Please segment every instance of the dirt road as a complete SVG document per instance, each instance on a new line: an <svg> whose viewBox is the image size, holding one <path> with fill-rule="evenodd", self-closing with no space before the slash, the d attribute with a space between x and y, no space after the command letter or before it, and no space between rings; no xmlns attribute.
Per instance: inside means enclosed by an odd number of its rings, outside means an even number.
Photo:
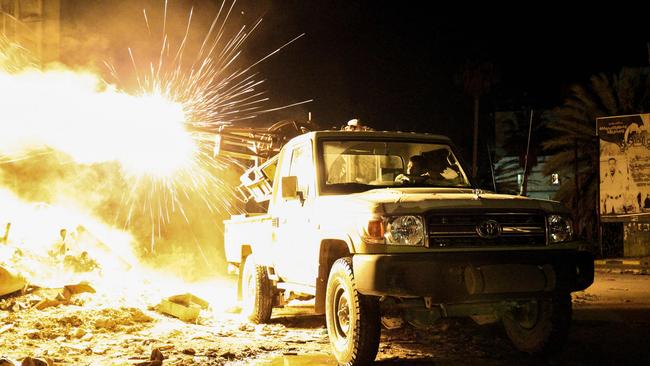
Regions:
<svg viewBox="0 0 650 366"><path fill-rule="evenodd" d="M166 358L162 365L335 365L328 353L329 344L322 316L310 315L308 306L276 310L270 325L252 325L233 313L203 314L197 324L190 324L159 314L151 308L121 307L101 308L91 294L80 295L73 304L38 310L29 307L39 295L33 294L0 300L0 356L17 362L28 356L48 358L56 365L147 365L152 350L158 349ZM589 289L574 295L574 320L566 352L554 360L532 359L514 350L504 336L500 326L478 326L470 320L445 320L430 331L419 331L409 328L383 332L377 365L459 365L474 364L497 365L540 365L549 363L575 365L608 364L650 364L649 334L650 324L650 276L597 272L595 284Z"/></svg>
<svg viewBox="0 0 650 366"><path fill-rule="evenodd" d="M597 272L595 284L585 291L574 293L574 318L568 344L564 353L555 359L545 360L528 357L513 349L499 325L479 326L469 320L460 319L444 321L431 332L404 329L396 331L383 331L377 365L544 365L548 364L573 365L650 365L650 275ZM292 355L270 359L257 363L261 365L336 365L331 357L322 353L315 355Z"/></svg>

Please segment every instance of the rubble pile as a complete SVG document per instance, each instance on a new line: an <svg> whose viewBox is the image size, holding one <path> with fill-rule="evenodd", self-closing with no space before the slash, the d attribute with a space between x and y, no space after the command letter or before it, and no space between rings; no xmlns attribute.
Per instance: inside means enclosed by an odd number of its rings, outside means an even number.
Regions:
<svg viewBox="0 0 650 366"><path fill-rule="evenodd" d="M56 294L61 294L63 289L37 289L28 293L5 297L0 302L0 335L3 341L0 345L0 359L4 358L7 365L40 365L42 361L47 365L91 364L96 365L206 365L247 364L252 359L269 354L289 354L308 351L317 352L328 346L328 338L321 317L295 318L279 318L274 324L252 325L236 314L228 313L215 314L202 310L200 316L191 322L185 322L175 317L157 312L155 305L145 309L130 307L102 307L97 305L96 294L88 292L72 295L70 303L64 303L38 310L35 305ZM181 295L180 299L189 299L187 295ZM171 298L179 302L179 297ZM291 329L297 326L302 329Z"/></svg>
<svg viewBox="0 0 650 366"><path fill-rule="evenodd" d="M0 241L0 327L0 365L160 365L164 364L185 365L220 365L254 357L259 354L281 349L286 327L280 324L261 327L250 326L236 314L214 313L209 302L189 293L173 296L163 295L170 283L150 283L147 277L133 271L131 263L124 255L111 252L110 248L83 226L79 225L73 230L61 229L57 235L45 234L41 245L31 245L36 242L20 238L8 229ZM274 338L270 343L263 338L270 335Z"/></svg>

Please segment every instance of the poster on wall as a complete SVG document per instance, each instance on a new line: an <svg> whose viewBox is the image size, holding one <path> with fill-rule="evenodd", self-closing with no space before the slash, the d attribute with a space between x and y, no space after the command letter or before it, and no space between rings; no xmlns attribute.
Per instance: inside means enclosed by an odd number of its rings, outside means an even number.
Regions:
<svg viewBox="0 0 650 366"><path fill-rule="evenodd" d="M650 114L633 115L597 118L597 130L600 148L599 175L600 181L599 200L600 214L603 221L620 221L624 222L644 220L650 220Z"/></svg>

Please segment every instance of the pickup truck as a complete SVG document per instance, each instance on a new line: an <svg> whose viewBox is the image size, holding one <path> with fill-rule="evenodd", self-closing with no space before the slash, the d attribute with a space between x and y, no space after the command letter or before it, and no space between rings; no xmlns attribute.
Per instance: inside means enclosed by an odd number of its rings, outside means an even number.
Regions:
<svg viewBox="0 0 650 366"><path fill-rule="evenodd" d="M559 351L565 342L571 320L571 292L585 289L593 283L594 262L587 245L574 237L572 220L567 209L557 202L481 191L470 180L453 144L447 137L427 134L369 131L316 131L297 136L286 143L275 158L266 163L261 174L266 176L269 193L268 205L265 212L234 216L225 222L225 253L230 266L239 276L239 291L243 312L254 322L269 321L273 307L281 307L293 299L314 300L316 313L324 314L333 354L341 365L363 365L372 362L377 355L381 327L392 328L407 324L426 328L443 317L471 317L480 324L501 321L509 338L517 349L532 354L546 354Z"/></svg>

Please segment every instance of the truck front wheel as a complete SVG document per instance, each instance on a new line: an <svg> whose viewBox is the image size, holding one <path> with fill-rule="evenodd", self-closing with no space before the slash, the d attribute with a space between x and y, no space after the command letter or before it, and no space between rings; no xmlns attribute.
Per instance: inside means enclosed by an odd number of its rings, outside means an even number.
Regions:
<svg viewBox="0 0 650 366"><path fill-rule="evenodd" d="M273 286L268 277L266 267L257 265L253 255L250 255L245 259L241 281L242 295L242 314L255 323L265 323L269 321L271 316L273 300Z"/></svg>
<svg viewBox="0 0 650 366"><path fill-rule="evenodd" d="M351 258L340 258L333 264L328 279L326 295L326 321L329 338L333 353L339 363L348 366L369 364L375 359L378 349L380 334L380 318L379 307L377 298L363 295L357 291L352 266Z"/></svg>
<svg viewBox="0 0 650 366"><path fill-rule="evenodd" d="M561 294L549 299L542 299L532 300L504 314L502 321L507 335L518 350L535 355L552 355L560 351L566 342L572 315L572 307L570 294Z"/></svg>

